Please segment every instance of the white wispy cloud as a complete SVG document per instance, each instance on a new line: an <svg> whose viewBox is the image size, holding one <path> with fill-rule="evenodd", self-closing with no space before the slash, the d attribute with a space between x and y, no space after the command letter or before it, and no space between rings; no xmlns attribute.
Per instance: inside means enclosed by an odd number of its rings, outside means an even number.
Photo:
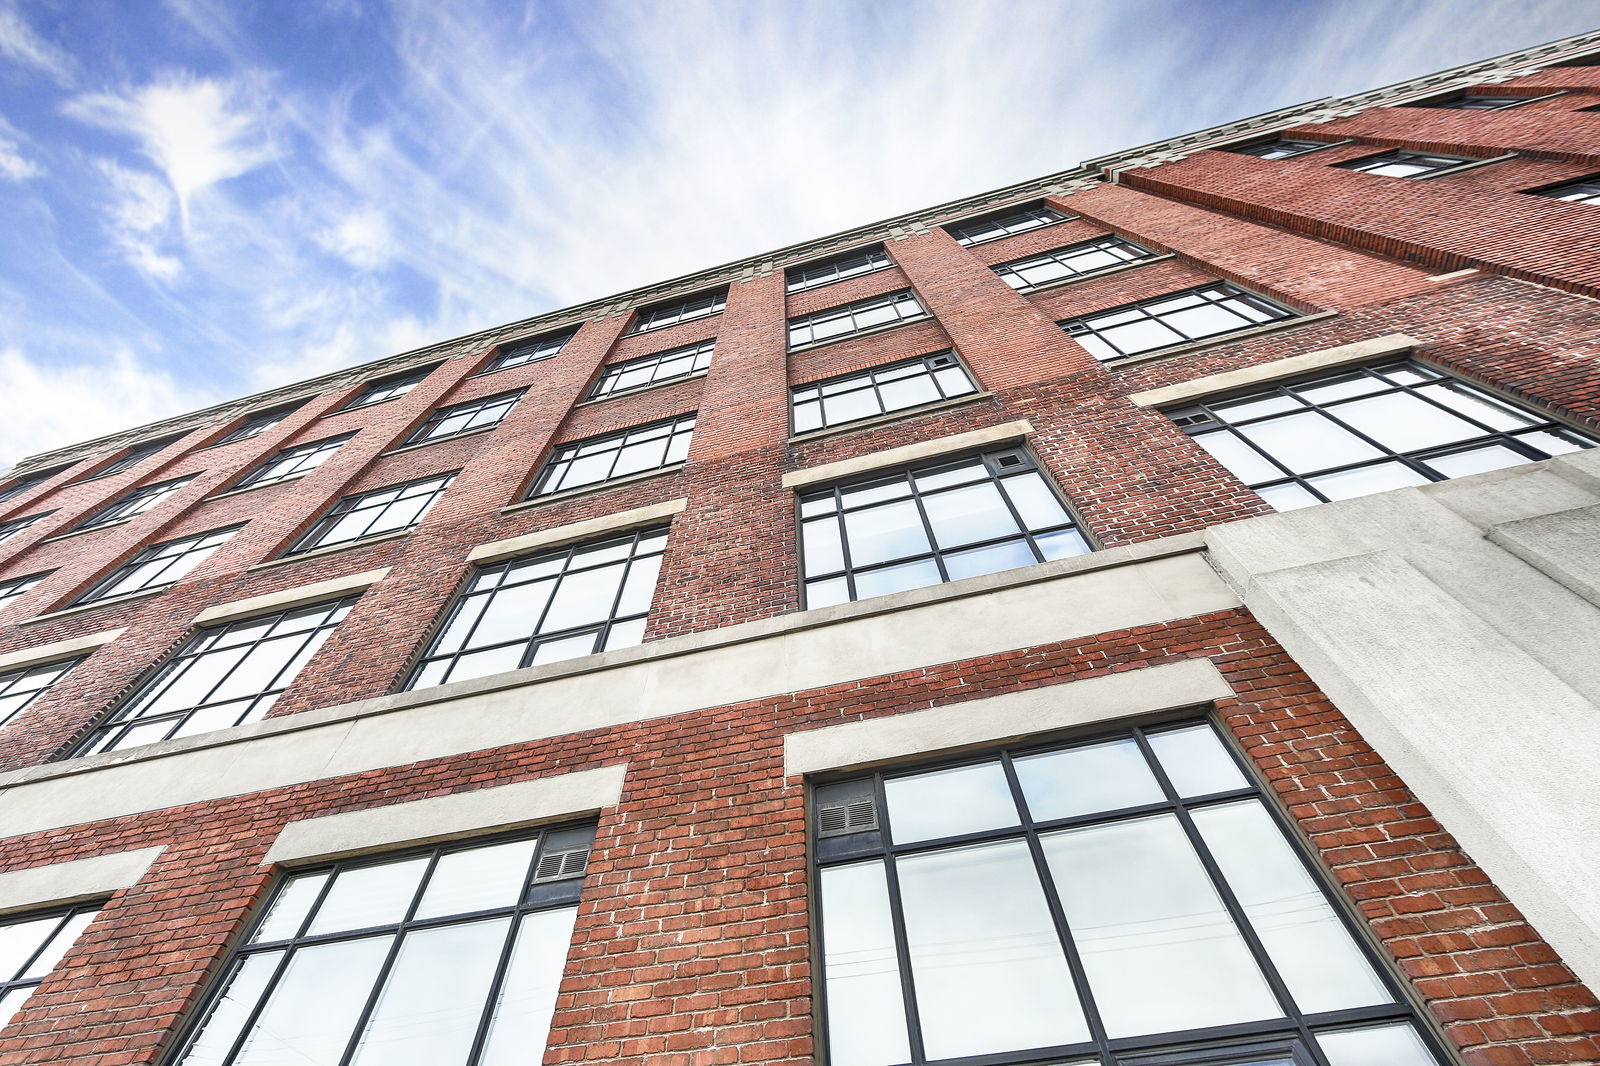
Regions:
<svg viewBox="0 0 1600 1066"><path fill-rule="evenodd" d="M45 168L34 159L30 158L25 154L17 132L4 118L0 116L0 180L20 182L39 177L45 173Z"/></svg>
<svg viewBox="0 0 1600 1066"><path fill-rule="evenodd" d="M71 85L76 74L77 64L67 51L43 38L31 25L15 0L0 1L0 56L27 70L44 75L61 85Z"/></svg>
<svg viewBox="0 0 1600 1066"><path fill-rule="evenodd" d="M168 186L154 175L144 171L126 168L108 160L100 160L97 167L104 180L105 193L104 206L106 226L114 243L130 264L151 279L169 283L181 273L182 265L175 253L174 198Z"/></svg>

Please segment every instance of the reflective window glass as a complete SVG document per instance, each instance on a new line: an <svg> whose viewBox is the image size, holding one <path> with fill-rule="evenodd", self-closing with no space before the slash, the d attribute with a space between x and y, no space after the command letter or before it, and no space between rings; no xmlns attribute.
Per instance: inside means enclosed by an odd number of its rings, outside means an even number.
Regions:
<svg viewBox="0 0 1600 1066"><path fill-rule="evenodd" d="M667 421L636 426L622 432L560 445L555 448L535 482L529 497L545 495L595 484L680 463L686 459L697 417L690 412Z"/></svg>
<svg viewBox="0 0 1600 1066"><path fill-rule="evenodd" d="M99 904L80 906L43 914L26 914L0 919L0 1028L8 1025L97 914Z"/></svg>
<svg viewBox="0 0 1600 1066"><path fill-rule="evenodd" d="M1194 341L1244 330L1265 322L1294 318L1298 313L1222 281L1183 292L1061 321L1059 325L1100 361L1112 361Z"/></svg>
<svg viewBox="0 0 1600 1066"><path fill-rule="evenodd" d="M1010 286L1023 293L1074 277L1096 273L1120 265L1153 257L1156 253L1115 235L1108 235L1025 258L996 265L991 268Z"/></svg>
<svg viewBox="0 0 1600 1066"><path fill-rule="evenodd" d="M915 296L908 289L897 292L872 297L835 307L788 319L789 348L801 348L891 324L926 317L926 312Z"/></svg>

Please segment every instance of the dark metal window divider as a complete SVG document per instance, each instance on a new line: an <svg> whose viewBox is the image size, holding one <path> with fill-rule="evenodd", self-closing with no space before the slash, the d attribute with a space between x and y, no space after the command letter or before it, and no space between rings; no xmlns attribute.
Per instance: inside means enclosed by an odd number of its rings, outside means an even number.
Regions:
<svg viewBox="0 0 1600 1066"><path fill-rule="evenodd" d="M714 355L715 337L706 340L616 362L602 365L593 384L581 402L595 401L627 395L657 386L688 379L709 372L709 358ZM603 393L599 391L613 370L653 361L659 364L673 359L693 356L697 357L704 353L708 358L708 366L663 378L653 378L645 383L624 388L614 388ZM710 349L703 353L699 350L709 345Z"/></svg>
<svg viewBox="0 0 1600 1066"><path fill-rule="evenodd" d="M1108 240L1118 241L1141 253L1119 262L1084 271L1075 271L1065 277L1035 284L1030 282L1012 290L1020 294L1027 294L1049 287L1069 282L1089 279L1108 272L1146 263L1153 259L1159 259L1174 254L1158 252L1116 233L1109 234L992 265L989 269L1004 279L1008 272L1016 277L1016 265L1050 258L1065 269L1066 265L1057 258L1058 254L1076 248L1090 249Z"/></svg>
<svg viewBox="0 0 1600 1066"><path fill-rule="evenodd" d="M35 911L25 910L6 915L6 924L18 924L48 919L54 917L59 919L53 930L42 937L32 952L18 962L16 972L26 974L40 956L63 931L70 920L77 915L86 912L97 912L104 908L105 899L97 899L93 901L81 902L63 907L48 907ZM50 975L46 973L37 978L19 978L8 980L0 980L0 1002L10 992L18 988L36 988Z"/></svg>
<svg viewBox="0 0 1600 1066"><path fill-rule="evenodd" d="M789 419L790 435L832 429L870 418L915 411L922 406L973 395L981 391L972 372L952 348L848 373L806 382L790 388ZM853 377L865 377L880 409L875 415L866 415L859 418L829 423L823 413L823 424L814 430L800 431L795 424L795 408L794 393L798 390L818 388L817 404L820 412L824 410L825 397L821 390L823 386ZM878 374L919 361L928 371L927 375L941 394L938 399L909 407L890 408L884 399ZM974 387L971 392L946 395L944 388L937 380L936 372L939 368L929 366L931 361L948 355Z"/></svg>
<svg viewBox="0 0 1600 1066"><path fill-rule="evenodd" d="M621 442L613 451L612 460L605 478L579 485L565 485L547 492L542 490L542 485L564 451L571 452L573 459L577 460L577 449L584 446L613 440L624 442L631 433L663 426L667 427L663 438L666 442L662 456L670 453L673 440L679 435L677 425L687 420L696 422L688 434L698 427L698 411L691 411L667 418L641 423L613 432L554 445L534 476L532 486L523 499L529 501L575 489L596 489L612 481L670 467L685 460L665 460L662 465L620 475L614 473L617 460L626 444Z"/></svg>
<svg viewBox="0 0 1600 1066"><path fill-rule="evenodd" d="M1145 355L1152 355L1170 348L1222 338L1248 329L1291 321L1307 314L1231 281L1219 280L1063 319L1057 323L1069 337L1090 336L1117 353L1114 357L1099 359L1101 363L1108 365ZM1237 328L1191 337L1167 323L1163 317L1150 314L1146 309L1148 305L1192 295L1200 297L1206 305L1226 305L1226 300L1240 297L1267 304L1272 310L1283 312L1263 321L1245 320ZM1087 324L1091 318L1127 312L1139 312L1141 320L1157 322L1181 338L1169 343L1128 353ZM1220 287L1232 290L1219 298L1209 295L1207 291ZM1117 323L1108 328L1121 328L1129 323ZM1194 308L1179 308L1177 312L1188 311ZM1071 329L1074 325L1082 327L1076 332Z"/></svg>
<svg viewBox="0 0 1600 1066"><path fill-rule="evenodd" d="M354 544L369 538L416 527L448 489L460 471L456 470L370 490L342 498L317 519L286 553L285 557L308 552L322 548ZM442 480L441 484L428 494L431 498L409 525L375 534L371 532L372 527L392 507L404 500L418 498L404 495L406 489ZM322 544L318 540L323 534L337 527L340 520L361 510L360 501L368 497L399 489L394 498L375 508L361 534L330 544Z"/></svg>
<svg viewBox="0 0 1600 1066"><path fill-rule="evenodd" d="M400 447L416 444L448 440L466 433L497 427L510 414L527 390L523 387L467 401L434 408L402 441ZM471 426L446 434L428 436L429 430L468 408L472 408L474 415L509 399L507 407L495 421L476 426Z"/></svg>

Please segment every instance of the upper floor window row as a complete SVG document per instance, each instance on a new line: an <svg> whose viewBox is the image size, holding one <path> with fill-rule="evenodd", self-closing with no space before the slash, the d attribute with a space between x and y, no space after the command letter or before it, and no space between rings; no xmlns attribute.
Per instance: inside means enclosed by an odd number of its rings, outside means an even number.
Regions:
<svg viewBox="0 0 1600 1066"><path fill-rule="evenodd" d="M370 406L405 395L429 376L437 366L433 365L415 369L369 382L342 410L349 411Z"/></svg>
<svg viewBox="0 0 1600 1066"><path fill-rule="evenodd" d="M22 532L40 520L55 512L52 510L19 517L0 522L0 543Z"/></svg>
<svg viewBox="0 0 1600 1066"><path fill-rule="evenodd" d="M0 580L0 610L2 610L37 586L48 576L50 572L44 572Z"/></svg>
<svg viewBox="0 0 1600 1066"><path fill-rule="evenodd" d="M662 468L685 461L696 422L695 412L668 420L640 425L615 433L557 446L536 481L530 496L538 496L601 483L634 474Z"/></svg>
<svg viewBox="0 0 1600 1066"><path fill-rule="evenodd" d="M716 341L711 339L699 343L609 365L604 367L589 394L589 399L598 399L632 391L702 373L709 368Z"/></svg>
<svg viewBox="0 0 1600 1066"><path fill-rule="evenodd" d="M992 269L1011 287L1021 292L1028 292L1065 280L1099 272L1124 264L1154 257L1156 253L1116 235L1108 235L1028 257L996 265Z"/></svg>
<svg viewBox="0 0 1600 1066"><path fill-rule="evenodd" d="M927 313L910 289L872 297L788 319L789 348L796 349L906 321L927 317Z"/></svg>
<svg viewBox="0 0 1600 1066"><path fill-rule="evenodd" d="M301 404L294 403L248 414L235 429L215 442L214 447L233 443L258 436L281 422L296 410Z"/></svg>
<svg viewBox="0 0 1600 1066"><path fill-rule="evenodd" d="M137 488L88 517L76 527L80 531L103 527L132 519L148 511L183 487L198 475L188 475Z"/></svg>
<svg viewBox="0 0 1600 1066"><path fill-rule="evenodd" d="M414 528L447 490L456 472L450 472L341 498L290 550L291 554L338 546Z"/></svg>
<svg viewBox="0 0 1600 1066"><path fill-rule="evenodd" d="M792 293L807 290L850 278L887 269L894 265L881 244L869 248L856 250L826 259L788 268L786 272L786 291Z"/></svg>
<svg viewBox="0 0 1600 1066"><path fill-rule="evenodd" d="M136 445L129 449L125 454L103 467L81 479L85 482L115 475L127 470L160 451L179 439L176 435Z"/></svg>
<svg viewBox="0 0 1600 1066"><path fill-rule="evenodd" d="M1578 203L1600 203L1600 175L1576 181L1535 190L1537 195Z"/></svg>
<svg viewBox="0 0 1600 1066"><path fill-rule="evenodd" d="M1012 208L946 225L944 229L962 245L970 246L1067 221L1070 217L1041 202Z"/></svg>
<svg viewBox="0 0 1600 1066"><path fill-rule="evenodd" d="M1294 311L1225 282L1219 282L1062 321L1062 328L1101 361L1113 361L1243 330L1266 323L1297 317Z"/></svg>
<svg viewBox="0 0 1600 1066"><path fill-rule="evenodd" d="M1338 168L1354 170L1384 176L1407 177L1426 176L1467 164L1484 161L1471 158L1451 155L1423 153L1403 150L1395 150L1350 161L1334 164Z"/></svg>
<svg viewBox="0 0 1600 1066"><path fill-rule="evenodd" d="M234 485L234 490L273 484L293 479L308 473L326 462L335 451L355 435L350 433L297 445L281 450L253 469Z"/></svg>
<svg viewBox="0 0 1600 1066"><path fill-rule="evenodd" d="M1225 149L1229 153L1250 155L1268 159L1276 159L1289 158L1329 147L1328 143L1280 137L1273 139Z"/></svg>
<svg viewBox="0 0 1600 1066"><path fill-rule="evenodd" d="M81 596L77 602L83 604L170 586L178 582L231 538L242 526L210 531L152 545L141 550Z"/></svg>
<svg viewBox="0 0 1600 1066"><path fill-rule="evenodd" d="M83 660L84 655L72 658L20 668L0 673L0 725L4 725L19 715Z"/></svg>
<svg viewBox="0 0 1600 1066"><path fill-rule="evenodd" d="M1493 96L1485 95L1470 95L1463 93L1443 99L1412 105L1429 108L1442 109L1491 110L1515 106L1526 102L1531 98L1525 97Z"/></svg>
<svg viewBox="0 0 1600 1066"><path fill-rule="evenodd" d="M42 471L24 475L3 488L0 488L0 502L5 502L33 489L61 471L59 469Z"/></svg>
<svg viewBox="0 0 1600 1066"><path fill-rule="evenodd" d="M576 331L570 330L526 340L513 342L501 348L499 352L489 363L482 373L491 373L551 358L560 353Z"/></svg>
<svg viewBox="0 0 1600 1066"><path fill-rule="evenodd" d="M526 390L520 389L445 407L437 408L405 439L404 444L409 445L445 439L482 429L488 429L498 425L512 410Z"/></svg>
<svg viewBox="0 0 1600 1066"><path fill-rule="evenodd" d="M629 333L637 334L722 313L726 306L728 289L724 287L719 289L653 305L637 311Z"/></svg>
<svg viewBox="0 0 1600 1066"><path fill-rule="evenodd" d="M974 393L978 390L970 375L954 354L946 351L810 383L791 389L792 429L795 434L847 424L855 421Z"/></svg>

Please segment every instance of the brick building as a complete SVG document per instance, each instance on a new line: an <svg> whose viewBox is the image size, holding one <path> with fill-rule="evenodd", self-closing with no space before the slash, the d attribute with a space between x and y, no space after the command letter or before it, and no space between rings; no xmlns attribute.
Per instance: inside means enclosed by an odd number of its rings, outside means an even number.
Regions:
<svg viewBox="0 0 1600 1066"><path fill-rule="evenodd" d="M374 1066L584 1062L909 1064L1479 1066L1600 1061L1600 671L1600 33L1342 99L1327 99L1095 160L1064 172L25 460L0 487L0 1063Z"/></svg>

